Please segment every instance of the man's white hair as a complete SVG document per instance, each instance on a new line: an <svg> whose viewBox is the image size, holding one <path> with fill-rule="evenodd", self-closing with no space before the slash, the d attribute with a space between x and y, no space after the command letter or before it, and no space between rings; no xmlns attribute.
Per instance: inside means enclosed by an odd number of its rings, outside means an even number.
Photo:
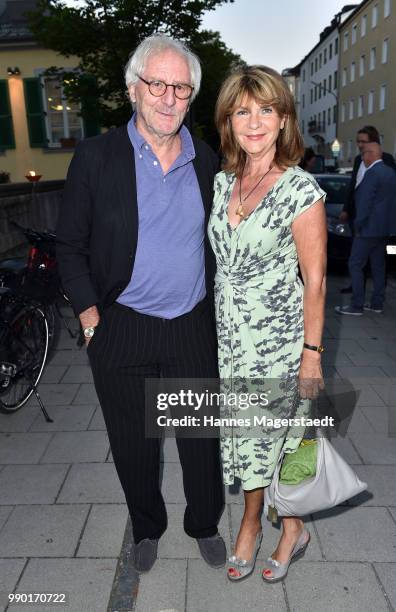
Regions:
<svg viewBox="0 0 396 612"><path fill-rule="evenodd" d="M191 84L194 88L190 101L191 103L199 91L201 79L201 69L200 62L197 56L190 50L186 44L161 33L157 33L146 38L139 45L131 55L125 67L125 80L127 88L138 81L138 77L142 76L145 66L148 57L153 54L158 54L164 51L172 50L186 59L190 70Z"/></svg>

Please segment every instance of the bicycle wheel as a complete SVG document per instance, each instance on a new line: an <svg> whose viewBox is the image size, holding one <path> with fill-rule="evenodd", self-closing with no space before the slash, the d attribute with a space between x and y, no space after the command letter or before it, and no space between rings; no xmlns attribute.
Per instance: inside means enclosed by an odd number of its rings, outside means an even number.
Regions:
<svg viewBox="0 0 396 612"><path fill-rule="evenodd" d="M21 408L31 396L42 375L46 361L48 351L49 335L48 324L44 313L40 308L33 306L24 306L12 319L7 326L6 332L3 337L2 366L0 373L0 412L11 413Z"/></svg>

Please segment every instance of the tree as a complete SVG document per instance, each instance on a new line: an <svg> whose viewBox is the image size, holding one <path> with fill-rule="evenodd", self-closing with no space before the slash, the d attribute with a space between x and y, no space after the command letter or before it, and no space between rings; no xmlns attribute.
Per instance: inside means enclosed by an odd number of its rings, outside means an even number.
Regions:
<svg viewBox="0 0 396 612"><path fill-rule="evenodd" d="M76 55L79 59L76 73L59 66L53 66L46 72L62 79L66 96L70 99L81 103L81 113L85 119L98 120L103 127L117 126L129 121L131 110L124 79L124 67L131 52L146 37L155 32L163 32L187 42L202 60L203 73L202 90L194 104L193 116L201 134L212 144L217 144L217 139L213 124L213 114L216 97L221 81L232 66L241 62L240 57L227 48L222 41L218 32L199 31L203 13L231 0L129 0L87 0L73 7L67 6L60 0L38 0L38 9L30 14L30 26L37 41L47 48L52 48L65 57Z"/></svg>

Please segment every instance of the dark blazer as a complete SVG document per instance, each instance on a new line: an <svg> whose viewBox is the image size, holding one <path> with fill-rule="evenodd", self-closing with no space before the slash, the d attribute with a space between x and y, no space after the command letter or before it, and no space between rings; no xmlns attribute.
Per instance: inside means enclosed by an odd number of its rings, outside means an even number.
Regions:
<svg viewBox="0 0 396 612"><path fill-rule="evenodd" d="M360 237L384 237L396 234L396 171L388 167L383 161L377 163L372 167L367 170L362 181L356 189L355 200L356 204L355 231Z"/></svg>
<svg viewBox="0 0 396 612"><path fill-rule="evenodd" d="M355 190L357 175L362 159L360 154L355 157L354 164L348 191L347 199L343 207L343 211L348 213L351 220L355 217ZM383 151L382 158L386 165L396 170L396 166L395 161L392 155Z"/></svg>
<svg viewBox="0 0 396 612"><path fill-rule="evenodd" d="M100 310L114 302L130 281L134 264L138 235L138 214L134 151L125 125L98 136L81 141L77 147L68 171L57 228L57 256L60 274L64 289L77 314L96 304ZM214 177L219 168L218 158L209 146L200 140L193 137L196 156L193 162L200 189L205 211L205 229L208 222L213 200ZM215 268L215 259L205 230L205 267L207 296L212 299Z"/></svg>

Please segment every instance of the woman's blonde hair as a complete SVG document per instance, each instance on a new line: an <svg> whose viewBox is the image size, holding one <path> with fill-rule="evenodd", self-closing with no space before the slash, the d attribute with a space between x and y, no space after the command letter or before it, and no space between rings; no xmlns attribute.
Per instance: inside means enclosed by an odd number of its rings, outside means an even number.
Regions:
<svg viewBox="0 0 396 612"><path fill-rule="evenodd" d="M246 97L254 100L259 104L273 107L281 118L285 119L284 128L280 131L276 144L275 163L281 167L295 166L299 163L304 151L303 141L297 120L294 99L286 83L279 73L269 67L257 65L237 69L225 81L222 86L217 100L215 112L215 123L220 136L222 152L225 159L223 169L227 172L232 172L241 177L246 160L246 154L240 146L234 136L231 123L231 115Z"/></svg>

